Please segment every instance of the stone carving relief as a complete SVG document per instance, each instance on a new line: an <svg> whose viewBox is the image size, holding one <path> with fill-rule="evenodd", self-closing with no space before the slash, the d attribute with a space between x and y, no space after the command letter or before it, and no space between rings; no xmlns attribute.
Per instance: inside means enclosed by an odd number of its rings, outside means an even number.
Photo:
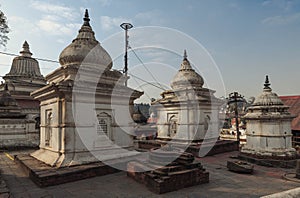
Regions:
<svg viewBox="0 0 300 198"><path fill-rule="evenodd" d="M51 147L52 130L52 126L51 126L53 121L53 117L52 110L46 110L46 117L45 121L46 119L45 132L45 146Z"/></svg>

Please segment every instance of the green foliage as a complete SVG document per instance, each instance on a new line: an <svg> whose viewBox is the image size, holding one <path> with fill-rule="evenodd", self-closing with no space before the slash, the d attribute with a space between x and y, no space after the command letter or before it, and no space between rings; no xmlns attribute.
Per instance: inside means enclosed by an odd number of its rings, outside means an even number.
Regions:
<svg viewBox="0 0 300 198"><path fill-rule="evenodd" d="M1 46L5 47L7 43L7 42L9 39L7 35L9 32L9 28L8 26L6 17L2 11L0 9L0 46Z"/></svg>

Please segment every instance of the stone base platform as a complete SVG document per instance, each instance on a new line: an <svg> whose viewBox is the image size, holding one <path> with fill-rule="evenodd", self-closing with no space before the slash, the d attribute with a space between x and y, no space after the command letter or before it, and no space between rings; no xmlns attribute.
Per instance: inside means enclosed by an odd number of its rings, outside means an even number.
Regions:
<svg viewBox="0 0 300 198"><path fill-rule="evenodd" d="M260 156L248 155L243 153L239 153L238 155L238 159L239 159L252 163L263 166L273 167L288 168L294 168L296 167L297 159L285 159L275 158L273 159L269 157L266 157L264 158Z"/></svg>
<svg viewBox="0 0 300 198"><path fill-rule="evenodd" d="M65 167L59 168L50 166L36 159L28 154L23 154L15 156L15 161L25 172L28 177L35 183L40 187L44 187L56 185L69 182L80 180L96 176L100 176L115 173L121 171L118 169L116 169L111 166L105 164L101 162L94 163L75 166ZM126 163L122 166L126 166L127 162L116 162L117 163Z"/></svg>
<svg viewBox="0 0 300 198"><path fill-rule="evenodd" d="M207 153L206 156L209 156L217 154L222 153L239 150L238 142L236 141L224 140L217 140L217 142L207 142L209 141L203 142L200 141L196 142L191 142L191 143L187 145L187 143L183 141L178 141L172 140L172 142L171 143L173 147L177 147L182 149L189 153L193 154L196 157L204 157L199 155L199 151L201 147L201 153ZM135 143L137 149L145 150L149 150L153 148L160 148L162 144L163 145L170 143L170 140L158 139L154 140L136 140Z"/></svg>
<svg viewBox="0 0 300 198"><path fill-rule="evenodd" d="M156 167L151 167L150 163L145 163L138 161L128 162L127 169L127 175L132 178L138 182L143 184L151 191L157 194L160 194L178 190L184 188L196 185L207 183L209 182L209 173L203 169L202 165L198 162L196 162L182 166L171 165L161 168L155 169ZM148 168L153 168L153 171L146 171L150 169Z"/></svg>

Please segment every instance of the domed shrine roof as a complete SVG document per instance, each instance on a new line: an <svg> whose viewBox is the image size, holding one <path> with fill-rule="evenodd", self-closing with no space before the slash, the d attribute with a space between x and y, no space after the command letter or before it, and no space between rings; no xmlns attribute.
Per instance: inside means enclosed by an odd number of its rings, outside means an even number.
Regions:
<svg viewBox="0 0 300 198"><path fill-rule="evenodd" d="M37 79L42 80L44 80L44 78L41 74L38 61L30 56L32 56L32 54L29 49L29 45L26 40L23 45L23 48L21 52L20 50L20 56L15 57L13 60L11 68L9 73L5 75L4 79L9 78L20 77Z"/></svg>
<svg viewBox="0 0 300 198"><path fill-rule="evenodd" d="M171 83L171 87L174 91L175 90L190 88L202 88L204 81L202 77L197 73L195 71L191 66L189 60L187 59L187 55L186 50L184 50L183 63L182 61L181 66L179 70L172 80Z"/></svg>
<svg viewBox="0 0 300 198"><path fill-rule="evenodd" d="M268 76L266 76L265 82L263 90L263 93L256 97L255 102L254 100L253 106L263 106L280 105L284 105L283 103L277 94L272 92L272 88L271 90Z"/></svg>
<svg viewBox="0 0 300 198"><path fill-rule="evenodd" d="M110 56L104 48L100 46L99 42L96 40L94 31L92 29L89 22L90 20L87 8L83 19L84 23L81 27L77 36L72 42L72 43L65 48L61 53L59 57L59 61L62 66L79 66L83 62L87 64L95 64L101 67L100 69L104 69L108 70L112 68L112 60Z"/></svg>

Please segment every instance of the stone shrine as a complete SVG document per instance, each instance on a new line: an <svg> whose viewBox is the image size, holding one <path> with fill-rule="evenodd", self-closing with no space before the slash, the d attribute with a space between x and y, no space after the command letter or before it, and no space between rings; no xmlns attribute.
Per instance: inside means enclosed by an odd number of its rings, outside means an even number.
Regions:
<svg viewBox="0 0 300 198"><path fill-rule="evenodd" d="M66 167L120 158L133 155L134 152L129 152L126 148L133 147L133 136L125 130L130 129L131 116L123 116L120 120L120 112L129 111L133 106L133 102L136 98L140 97L143 93L124 86L125 76L120 72L112 69L112 61L111 57L95 38L95 36L89 21L88 11L86 10L83 24L80 29L78 34L71 44L62 51L59 57L60 67L45 77L49 84L33 92L32 96L36 99L40 100L41 118L40 149L30 155L31 156L51 166L60 167Z"/></svg>
<svg viewBox="0 0 300 198"><path fill-rule="evenodd" d="M219 116L219 110L223 102L214 96L215 91L203 87L204 83L203 79L192 67L187 57L186 51L184 51L183 61L179 70L172 80L171 85L172 90L168 90L161 93L162 98L153 101L151 108L156 115L157 139L155 140L140 140L136 141L136 144L139 149L145 149L158 148L172 141L173 146L175 146L194 154L196 156L200 157L228 151L237 150L237 142L226 140L219 140L219 127L221 123Z"/></svg>
<svg viewBox="0 0 300 198"><path fill-rule="evenodd" d="M247 113L244 117L247 123L246 132L246 136L247 140L246 144L242 147L240 156L249 160L256 161L262 165L279 166L287 167L296 165L294 160L297 156L295 149L292 146L291 121L295 117L288 112L289 107L284 105L276 93L272 92L269 81L268 76L266 76L265 85L264 83L263 93L256 98L252 106L248 108ZM289 160L292 160L290 165L288 164Z"/></svg>
<svg viewBox="0 0 300 198"><path fill-rule="evenodd" d="M1 92L4 91L5 85L6 83L12 97L16 100L18 104L21 108L22 112L26 114L28 119L34 119L36 122L36 128L39 129L40 119L40 114L39 101L34 99L30 94L32 92L46 85L46 81L42 74L41 74L38 61L32 57L32 53L30 51L28 41L24 41L23 48L20 52L20 56L15 57L12 62L11 68L9 72L3 78L5 81L5 83L0 85Z"/></svg>
<svg viewBox="0 0 300 198"><path fill-rule="evenodd" d="M184 52L183 61L179 70L172 80L171 85L172 90L168 90L161 93L162 98L151 103L157 112L157 128L158 138L171 139L186 140L188 141L203 140L204 138L211 139L219 137L219 118L218 116L219 108L222 102L214 96L214 91L203 87L204 81L202 77L192 68L187 56L186 50Z"/></svg>

